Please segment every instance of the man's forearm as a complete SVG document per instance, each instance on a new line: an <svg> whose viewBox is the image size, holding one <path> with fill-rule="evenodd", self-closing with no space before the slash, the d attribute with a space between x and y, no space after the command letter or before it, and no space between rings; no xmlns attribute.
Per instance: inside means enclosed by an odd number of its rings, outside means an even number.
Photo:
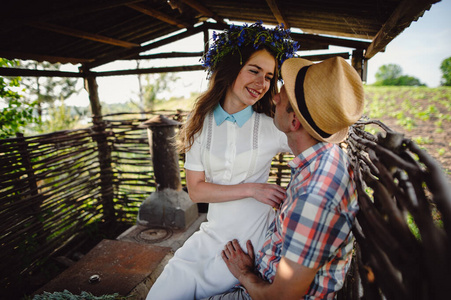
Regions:
<svg viewBox="0 0 451 300"><path fill-rule="evenodd" d="M238 279L243 286L245 287L247 291L250 295L253 300L268 299L277 299L271 293L270 287L271 283L264 280L254 273L248 273L240 275Z"/></svg>
<svg viewBox="0 0 451 300"><path fill-rule="evenodd" d="M307 293L309 287L317 272L317 269L308 268L282 257L278 266L276 274L272 283L264 280L254 273L244 272L239 276L237 277L240 282L247 290L253 300L270 299L281 299L288 300L295 299L297 300Z"/></svg>
<svg viewBox="0 0 451 300"><path fill-rule="evenodd" d="M255 273L254 266L255 257L253 247L250 241L247 241L246 246L248 253L244 253L236 239L227 243L221 255L230 271L240 282L246 289L253 299L282 299L286 300L293 299L298 300L305 294L310 284L313 280L317 270L308 268L282 257L278 266L273 282L266 281L260 277Z"/></svg>

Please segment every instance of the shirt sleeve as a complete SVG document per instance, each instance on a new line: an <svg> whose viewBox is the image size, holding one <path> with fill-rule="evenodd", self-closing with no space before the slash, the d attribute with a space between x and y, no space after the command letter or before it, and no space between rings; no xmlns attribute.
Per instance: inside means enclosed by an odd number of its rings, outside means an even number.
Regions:
<svg viewBox="0 0 451 300"><path fill-rule="evenodd" d="M200 136L198 135L195 139L193 144L189 151L187 152L186 152L184 168L189 170L196 171L204 171L204 168L201 159L201 149Z"/></svg>

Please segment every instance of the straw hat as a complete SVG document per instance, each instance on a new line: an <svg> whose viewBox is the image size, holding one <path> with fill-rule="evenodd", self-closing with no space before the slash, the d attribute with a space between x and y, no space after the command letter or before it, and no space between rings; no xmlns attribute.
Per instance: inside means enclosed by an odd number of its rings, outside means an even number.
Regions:
<svg viewBox="0 0 451 300"><path fill-rule="evenodd" d="M281 72L288 98L295 113L304 128L317 140L333 143L340 142L346 138L348 127L361 118L364 106L364 93L361 80L355 69L351 66L341 57L334 57L313 65L311 61L300 58L292 58L285 61L282 66Z"/></svg>

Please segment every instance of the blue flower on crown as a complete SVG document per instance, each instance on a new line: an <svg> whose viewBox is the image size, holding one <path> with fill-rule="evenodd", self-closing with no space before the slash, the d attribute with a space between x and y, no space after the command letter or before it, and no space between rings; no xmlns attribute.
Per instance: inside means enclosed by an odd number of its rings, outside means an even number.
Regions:
<svg viewBox="0 0 451 300"><path fill-rule="evenodd" d="M283 24L272 29L265 28L262 21L258 21L251 25L246 24L239 26L232 24L230 28L221 33L213 32L212 38L213 42L208 51L201 59L202 65L208 70L208 76L212 74L216 69L218 64L222 61L225 56L240 51L240 48L252 44L256 50L264 45L271 51L278 61L279 70L284 60L295 56L296 52L299 48L299 44L291 39L289 29L285 30Z"/></svg>

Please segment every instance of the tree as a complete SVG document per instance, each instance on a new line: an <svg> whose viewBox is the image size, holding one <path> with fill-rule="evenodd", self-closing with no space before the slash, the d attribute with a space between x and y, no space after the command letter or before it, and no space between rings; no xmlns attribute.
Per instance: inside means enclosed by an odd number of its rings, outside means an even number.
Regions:
<svg viewBox="0 0 451 300"><path fill-rule="evenodd" d="M442 78L441 85L444 86L451 86L451 57L449 57L442 61L440 68L442 72Z"/></svg>
<svg viewBox="0 0 451 300"><path fill-rule="evenodd" d="M395 64L389 64L387 65L382 65L376 73L375 75L376 81L374 85L381 86L425 86L425 84L421 83L420 80L414 77L406 75L402 75L402 69L399 65Z"/></svg>
<svg viewBox="0 0 451 300"><path fill-rule="evenodd" d="M37 128L37 132L41 133L45 133L77 128L81 119L86 112L80 111L75 107L70 107L65 105L63 100L60 105L55 105L55 103L51 103L47 111L46 118L42 122L42 126Z"/></svg>
<svg viewBox="0 0 451 300"><path fill-rule="evenodd" d="M51 77L31 77L29 78L25 78L22 82L28 91L28 97L33 98L37 101L37 112L40 118L42 118L42 110L44 104L51 104L57 100L63 100L68 98L72 95L79 92L75 87L77 79ZM32 62L22 64L27 68L53 70L60 70L60 64L52 64L45 62L42 63Z"/></svg>
<svg viewBox="0 0 451 300"><path fill-rule="evenodd" d="M379 68L378 72L375 73L376 82L389 82L402 75L402 69L399 65L393 64L389 64L387 65L383 65Z"/></svg>
<svg viewBox="0 0 451 300"><path fill-rule="evenodd" d="M19 93L20 89L19 90L21 79L20 77L0 77L0 106L1 110L0 117L0 138L4 138L13 137L18 132L25 129L26 126L31 123L37 123L38 119L33 115L33 111L37 103L24 101L23 96ZM19 65L19 61L13 61L0 58L0 67L14 67Z"/></svg>
<svg viewBox="0 0 451 300"><path fill-rule="evenodd" d="M402 75L394 80L394 84L392 85L403 86L425 86L425 84L421 83L417 78L410 76L406 75Z"/></svg>
<svg viewBox="0 0 451 300"><path fill-rule="evenodd" d="M168 92L173 85L179 78L175 73L161 73L157 74L146 75L145 78L147 84L142 87L140 81L140 97L142 100L142 104L135 103L140 109L142 111L149 110L153 110L158 96L161 96L164 92ZM138 78L139 82L140 80L139 76Z"/></svg>

